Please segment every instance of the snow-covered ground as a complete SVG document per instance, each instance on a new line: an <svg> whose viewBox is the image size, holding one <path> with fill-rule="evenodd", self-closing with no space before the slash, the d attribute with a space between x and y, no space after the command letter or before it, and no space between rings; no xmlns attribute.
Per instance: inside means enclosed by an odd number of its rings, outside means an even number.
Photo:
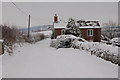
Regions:
<svg viewBox="0 0 120 80"><path fill-rule="evenodd" d="M14 55L10 56L8 54L4 54L3 57L3 78L117 78L118 76L118 66L106 61L91 55L87 52L83 50L68 48L66 48L56 49L49 46L50 42L50 39L47 39L43 40L34 44L28 44L22 47L17 48L14 52Z"/></svg>
<svg viewBox="0 0 120 80"><path fill-rule="evenodd" d="M50 36L52 33L52 31L50 30L46 31L36 32L32 32L31 35L42 34L44 34L46 36Z"/></svg>

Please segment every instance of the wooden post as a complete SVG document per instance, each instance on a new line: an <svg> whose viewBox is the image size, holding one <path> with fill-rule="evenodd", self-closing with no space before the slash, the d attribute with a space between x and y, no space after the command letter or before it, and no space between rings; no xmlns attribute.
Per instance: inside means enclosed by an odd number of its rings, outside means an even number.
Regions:
<svg viewBox="0 0 120 80"><path fill-rule="evenodd" d="M30 16L29 14L28 26L28 37L30 37Z"/></svg>

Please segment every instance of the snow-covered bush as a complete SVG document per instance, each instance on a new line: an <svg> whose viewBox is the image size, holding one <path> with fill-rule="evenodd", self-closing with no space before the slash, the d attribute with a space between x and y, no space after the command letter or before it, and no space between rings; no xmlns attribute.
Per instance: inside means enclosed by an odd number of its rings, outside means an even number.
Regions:
<svg viewBox="0 0 120 80"><path fill-rule="evenodd" d="M46 38L47 38L51 37L52 31L42 31L40 32L33 32L31 33L29 39L27 36L26 38L26 42L33 43L37 42Z"/></svg>
<svg viewBox="0 0 120 80"><path fill-rule="evenodd" d="M101 43L95 42L85 42L73 41L73 46L71 47L76 48L81 50L85 50L91 52L91 55L94 55L98 57L107 60L105 61L110 61L115 64L120 64L120 57L118 55L118 47L116 46L109 45Z"/></svg>
<svg viewBox="0 0 120 80"><path fill-rule="evenodd" d="M120 46L120 38L114 38L109 41L113 44L112 45Z"/></svg>
<svg viewBox="0 0 120 80"><path fill-rule="evenodd" d="M109 41L113 42L118 42L119 40L119 38L114 38Z"/></svg>
<svg viewBox="0 0 120 80"><path fill-rule="evenodd" d="M59 44L59 41L56 39L52 39L50 45L50 47L53 47L57 48Z"/></svg>
<svg viewBox="0 0 120 80"><path fill-rule="evenodd" d="M79 27L75 24L75 20L71 18L70 18L67 25L65 29L65 34L71 34L76 36L80 36L80 32Z"/></svg>
<svg viewBox="0 0 120 80"><path fill-rule="evenodd" d="M4 45L4 48L5 52L9 53L9 55L12 55L13 53L13 45L9 45L8 47L8 45Z"/></svg>
<svg viewBox="0 0 120 80"><path fill-rule="evenodd" d="M67 48L71 47L71 43L70 39L52 39L51 43L50 44L51 47L55 47L56 49L61 48Z"/></svg>
<svg viewBox="0 0 120 80"><path fill-rule="evenodd" d="M30 37L26 37L25 41L29 43L34 43L44 39L45 37L45 35L43 34L33 34L35 35L30 35Z"/></svg>
<svg viewBox="0 0 120 80"><path fill-rule="evenodd" d="M76 41L81 41L83 42L87 41L83 39L75 36L73 35L60 35L59 37L58 35L56 39L52 39L50 45L51 47L60 48L68 48L72 46L73 46L73 42Z"/></svg>

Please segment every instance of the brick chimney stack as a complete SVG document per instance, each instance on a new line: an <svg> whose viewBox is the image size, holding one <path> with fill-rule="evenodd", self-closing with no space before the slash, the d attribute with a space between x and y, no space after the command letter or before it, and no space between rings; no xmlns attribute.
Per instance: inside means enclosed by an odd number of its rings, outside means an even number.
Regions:
<svg viewBox="0 0 120 80"><path fill-rule="evenodd" d="M57 14L55 14L54 19L54 23L58 23L58 18Z"/></svg>

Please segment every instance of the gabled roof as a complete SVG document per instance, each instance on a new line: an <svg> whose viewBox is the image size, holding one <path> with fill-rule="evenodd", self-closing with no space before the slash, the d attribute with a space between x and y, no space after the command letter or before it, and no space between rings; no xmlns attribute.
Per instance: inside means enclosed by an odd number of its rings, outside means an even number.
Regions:
<svg viewBox="0 0 120 80"><path fill-rule="evenodd" d="M89 28L102 28L99 26L79 26L80 29Z"/></svg>
<svg viewBox="0 0 120 80"><path fill-rule="evenodd" d="M54 29L65 29L67 25L67 22L65 22L59 21L58 23L54 23ZM76 22L75 24L78 26L79 26L80 29L87 28L102 28L99 26L80 26L79 23Z"/></svg>
<svg viewBox="0 0 120 80"><path fill-rule="evenodd" d="M80 20L76 22L78 23L80 27L86 27L86 26L94 28L96 27L96 26L100 27L99 21L95 20L88 20L90 21L86 20L88 21L83 20ZM95 27L94 27L94 26L95 26Z"/></svg>

